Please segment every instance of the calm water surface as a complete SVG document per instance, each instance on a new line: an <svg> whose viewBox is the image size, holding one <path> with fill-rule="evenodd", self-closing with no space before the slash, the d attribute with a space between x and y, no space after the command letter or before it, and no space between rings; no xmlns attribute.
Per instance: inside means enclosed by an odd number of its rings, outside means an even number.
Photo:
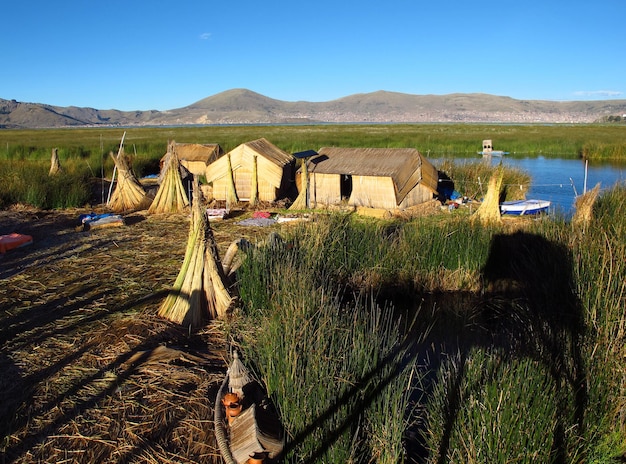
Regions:
<svg viewBox="0 0 626 464"><path fill-rule="evenodd" d="M531 199L537 199L548 200L552 202L552 210L568 214L572 213L575 197L583 193L585 186L585 161L573 159L560 159L539 157L527 158L513 158L505 156L501 157L493 157L490 162L494 165L502 161L504 165L519 168L529 173L533 179L526 198ZM626 183L626 164L591 163L587 164L587 177L586 184L587 190L592 189L597 183L601 183L601 189L607 189L618 183ZM462 162L475 162L475 160L466 160ZM434 159L435 165L441 165ZM489 162L486 158L485 162Z"/></svg>

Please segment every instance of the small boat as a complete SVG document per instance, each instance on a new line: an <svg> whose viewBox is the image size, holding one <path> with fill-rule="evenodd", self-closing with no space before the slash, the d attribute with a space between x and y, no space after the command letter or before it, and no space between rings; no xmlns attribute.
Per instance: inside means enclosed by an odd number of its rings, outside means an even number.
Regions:
<svg viewBox="0 0 626 464"><path fill-rule="evenodd" d="M216 396L214 419L216 440L224 461L228 464L263 463L272 463L278 460L283 450L285 442L285 434L276 409L258 381L254 380L235 352L232 361L225 378Z"/></svg>
<svg viewBox="0 0 626 464"><path fill-rule="evenodd" d="M485 156L483 157L493 156L500 157L504 155L509 154L509 152L498 150L493 150L493 147L492 140L488 139L487 140L483 140L483 147L482 151L476 152L479 154Z"/></svg>
<svg viewBox="0 0 626 464"><path fill-rule="evenodd" d="M552 202L545 200L529 199L527 200L507 201L500 204L500 210L502 215L532 215L542 213L547 211Z"/></svg>

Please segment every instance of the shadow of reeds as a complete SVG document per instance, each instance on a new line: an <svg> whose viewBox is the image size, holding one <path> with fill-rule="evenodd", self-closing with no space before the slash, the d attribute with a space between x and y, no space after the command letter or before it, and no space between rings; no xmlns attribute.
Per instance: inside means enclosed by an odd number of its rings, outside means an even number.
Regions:
<svg viewBox="0 0 626 464"><path fill-rule="evenodd" d="M442 432L436 450L426 443L427 424L424 417L414 419L405 434L405 447L407 462L447 462L450 450L461 445L454 441L452 430L457 426L460 411L468 407L463 392L470 388L481 391L488 377L478 375L478 380L471 380L466 369L476 349L498 354L501 363L527 359L536 362L557 387L554 409L556 421L544 439L552 444L550 455L556 462L564 462L569 451L565 433L582 435L586 397L585 368L580 350L584 329L582 306L575 293L572 273L573 265L570 250L539 235L518 232L513 234L501 234L493 236L488 256L481 270L482 285L478 292L446 292L439 294L419 295L412 289L403 288L381 289L380 294L393 299L395 307L422 306L421 314L424 318L390 354L380 361L373 369L354 381L353 385L320 414L313 418L289 440L285 454L294 454L307 439L325 430L314 451L307 455L308 462L315 462L323 457L333 444L348 431L355 433L366 410L407 365L416 361L423 373L413 399L415 403L421 403L416 410L423 414L428 400L441 378L439 374L446 364L450 372L445 386ZM381 375L390 365L394 364L390 374ZM354 398L359 398L352 410L346 410L347 405L355 404ZM394 411L404 421L405 411ZM518 379L522 383L531 379ZM479 382L469 386L467 382ZM449 368L452 359L454 368Z"/></svg>
<svg viewBox="0 0 626 464"><path fill-rule="evenodd" d="M466 362L476 348L500 353L504 360L529 359L539 363L552 378L559 391L553 407L556 412L556 424L547 439L552 443L551 455L555 462L564 462L567 451L564 435L566 429L575 434L582 434L586 395L585 368L580 349L584 331L582 307L573 290L572 263L570 252L565 246L550 241L539 235L519 232L494 236L488 257L482 271L483 286L470 311L472 323L455 325L461 329L453 336L444 336L430 345L434 348L430 356L433 370L437 371L452 352L455 360L446 389L443 431L435 458L438 463L447 463L449 449L459 445L450 443L452 430L456 423L460 410L469 406L463 403L461 391L467 389ZM472 389L479 390L483 387L477 383ZM435 329L433 334L441 334L443 330ZM447 319L443 324L449 326L451 320ZM532 379L519 379L520 382L528 382Z"/></svg>
<svg viewBox="0 0 626 464"><path fill-rule="evenodd" d="M181 346L184 362L184 353L199 354L207 360L196 366L197 362L191 363L187 369L207 369L218 372L224 365L216 366L208 355L206 343L183 327L163 321L158 326L150 327L149 322L138 322L145 325L150 335L141 337L141 341L127 350L119 351L111 360L96 367L83 359L102 349L102 341L124 335L105 330L99 334L92 333L90 338L50 365L26 375L13 368L10 389L3 391L3 397L11 399L2 403L2 436L15 438L2 448L3 462L25 461L42 452L41 447L58 446L64 441L81 440L90 443L86 459L106 460L113 462L128 462L147 452L168 455L165 441L177 429L184 428L183 421L189 422L188 412L171 401L199 387L197 374L179 376L172 381L176 391L167 391L169 398L152 398L164 412L154 414L153 421L141 431L141 437L136 437L137 431L132 434L136 438L129 441L129 437L103 436L95 440L83 435L86 431L69 435L63 431L71 428L76 421L83 421L85 415L107 414L101 409L117 401L126 389L136 390L140 379L153 376L156 371L153 349L165 343ZM89 326L105 324L107 316L127 313L136 307L161 300L169 291L164 290L137 299L124 305L104 311L90 317ZM43 385L59 376L70 376L61 385L41 398ZM120 404L121 409L130 408L128 413L135 415L132 408L141 407L130 398ZM205 394L199 400L203 409L209 409ZM119 433L124 433L123 425L130 417L117 424L112 429L122 428ZM9 368L12 360L2 358L3 367ZM165 374L172 359L168 359L162 364ZM159 384L158 378L150 380L150 384ZM69 450L75 451L75 443L69 445ZM133 421L138 422L140 417L134 417ZM210 445L205 442L200 448ZM111 420L102 415L101 419Z"/></svg>

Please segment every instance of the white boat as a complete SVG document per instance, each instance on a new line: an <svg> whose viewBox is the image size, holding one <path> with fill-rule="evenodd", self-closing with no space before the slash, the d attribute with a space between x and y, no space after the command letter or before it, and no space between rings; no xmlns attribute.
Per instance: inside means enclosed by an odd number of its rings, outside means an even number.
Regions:
<svg viewBox="0 0 626 464"><path fill-rule="evenodd" d="M545 200L530 199L528 200L507 201L500 204L500 210L502 215L532 215L542 213L547 211L552 202Z"/></svg>
<svg viewBox="0 0 626 464"><path fill-rule="evenodd" d="M500 157L509 154L509 152L501 151L497 150L494 150L490 151L480 151L476 153L482 155L485 157L491 156Z"/></svg>

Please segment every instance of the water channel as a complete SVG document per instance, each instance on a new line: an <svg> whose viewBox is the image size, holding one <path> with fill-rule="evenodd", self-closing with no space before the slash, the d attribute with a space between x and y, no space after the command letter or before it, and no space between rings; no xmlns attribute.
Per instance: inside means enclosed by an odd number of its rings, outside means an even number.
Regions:
<svg viewBox="0 0 626 464"><path fill-rule="evenodd" d="M529 199L551 200L551 212L559 212L569 216L573 211L575 196L584 193L585 188L590 191L599 182L602 190L607 189L619 183L623 186L626 182L626 163L587 163L582 160L574 159L547 158L542 156L525 158L504 156L483 159L486 162L490 162L495 165L502 161L503 165L518 168L530 174L532 178L532 182L526 196ZM476 159L458 158L455 162L476 162ZM441 165L442 159L430 160L437 166Z"/></svg>

